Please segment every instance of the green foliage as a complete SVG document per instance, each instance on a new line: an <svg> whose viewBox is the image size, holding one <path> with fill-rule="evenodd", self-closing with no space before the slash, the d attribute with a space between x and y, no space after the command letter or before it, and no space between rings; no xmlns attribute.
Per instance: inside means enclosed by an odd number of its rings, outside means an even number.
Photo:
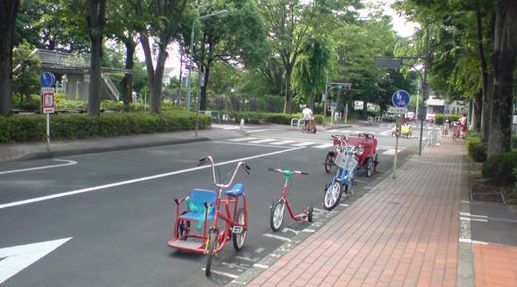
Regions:
<svg viewBox="0 0 517 287"><path fill-rule="evenodd" d="M482 173L483 177L488 179L492 182L497 185L508 185L512 184L516 182L517 160L517 152L507 152L505 153L500 153L491 155L488 159L482 166Z"/></svg>
<svg viewBox="0 0 517 287"><path fill-rule="evenodd" d="M24 97L21 95L15 95L13 98L13 108L18 109L24 111L35 112L39 112L41 107L41 97L39 96L33 96L31 95Z"/></svg>
<svg viewBox="0 0 517 287"><path fill-rule="evenodd" d="M39 58L35 55L31 54L34 47L32 47L25 41L16 47L13 53L13 66L15 67L15 71L13 74L13 93L28 96L39 93L40 83L39 83L41 71L41 66ZM23 103L23 96L21 99Z"/></svg>
<svg viewBox="0 0 517 287"><path fill-rule="evenodd" d="M513 134L511 138L512 143L512 147L513 149L517 149L517 134Z"/></svg>
<svg viewBox="0 0 517 287"><path fill-rule="evenodd" d="M97 136L106 137L135 134L168 132L193 129L195 126L195 114L188 115L176 113L164 113L157 115L153 114L135 113L107 113L97 117L92 117L85 114L64 114L52 116L51 123L51 137L54 139L71 139L88 138ZM20 142L43 141L46 137L46 119L45 115L0 117L0 142ZM199 115L199 127L202 129L208 127L210 123L210 116Z"/></svg>
<svg viewBox="0 0 517 287"><path fill-rule="evenodd" d="M486 144L482 143L479 134L469 133L470 134L466 137L465 142L467 146L468 153L472 158L474 161L478 162L482 162L486 161L487 155L487 148Z"/></svg>
<svg viewBox="0 0 517 287"><path fill-rule="evenodd" d="M436 114L435 117L435 124L440 125L441 125L446 121L444 120L448 119L450 124L452 122L454 121L458 121L461 116L463 115L457 114L446 114L448 115L442 114Z"/></svg>

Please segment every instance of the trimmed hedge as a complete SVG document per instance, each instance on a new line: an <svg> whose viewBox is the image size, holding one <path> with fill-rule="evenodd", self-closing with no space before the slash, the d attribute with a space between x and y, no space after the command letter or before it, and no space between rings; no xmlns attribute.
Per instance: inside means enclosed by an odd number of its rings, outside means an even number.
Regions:
<svg viewBox="0 0 517 287"><path fill-rule="evenodd" d="M467 146L468 153L474 161L478 162L482 162L486 161L487 155L487 148L486 144L482 143L479 134L470 133L469 134L466 139L465 142Z"/></svg>
<svg viewBox="0 0 517 287"><path fill-rule="evenodd" d="M507 152L505 153L501 153L495 154L489 157L487 161L482 165L482 176L490 180L497 185L508 185L513 184L516 180L517 160L517 152Z"/></svg>
<svg viewBox="0 0 517 287"><path fill-rule="evenodd" d="M259 124L272 123L290 125L292 118L301 118L301 113L295 114L271 113L244 112L230 112L229 117L233 119L237 123L239 123L241 119L244 119L246 123ZM323 123L323 115L315 115L315 121L319 124Z"/></svg>
<svg viewBox="0 0 517 287"><path fill-rule="evenodd" d="M151 133L168 132L182 130L189 130L195 128L195 115L173 114L162 114L158 115L139 113L107 113L97 117L92 117L86 114L71 114L53 115L51 118L51 137L54 139L75 139L97 137L95 136L106 137L147 133ZM46 115L25 115L21 116L0 117L0 142L4 143L9 142L19 142L44 141L46 137ZM199 128L202 129L209 126L211 120L209 116L199 114Z"/></svg>
<svg viewBox="0 0 517 287"><path fill-rule="evenodd" d="M450 123L454 121L458 121L462 116L461 114L446 114L448 115L442 114L436 114L435 117L435 124L440 125L442 125L445 121L445 119L448 119Z"/></svg>

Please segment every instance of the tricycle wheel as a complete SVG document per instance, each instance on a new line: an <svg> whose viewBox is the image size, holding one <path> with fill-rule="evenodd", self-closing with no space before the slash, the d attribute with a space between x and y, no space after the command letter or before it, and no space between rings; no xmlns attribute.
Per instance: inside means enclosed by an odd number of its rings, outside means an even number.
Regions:
<svg viewBox="0 0 517 287"><path fill-rule="evenodd" d="M374 164L375 166L374 161L371 157L370 157L366 159L365 167L366 171L366 175L367 177L371 177L373 175L374 167L375 169Z"/></svg>
<svg viewBox="0 0 517 287"><path fill-rule="evenodd" d="M216 251L217 240L218 238L218 233L217 229L212 229L209 233L208 242L208 246L207 261L206 266L205 273L206 277L211 275L211 266L213 257Z"/></svg>
<svg viewBox="0 0 517 287"><path fill-rule="evenodd" d="M339 182L335 181L326 189L325 193L323 205L327 210L331 210L338 204L341 197L342 190L342 186Z"/></svg>
<svg viewBox="0 0 517 287"><path fill-rule="evenodd" d="M233 244L236 251L237 251L241 250L244 245L246 238L247 234L247 230L244 228L244 224L245 226L247 222L247 215L244 211L244 208L241 207L238 211L236 215L236 220L239 224L243 226L242 231L239 233L233 233Z"/></svg>
<svg viewBox="0 0 517 287"><path fill-rule="evenodd" d="M375 173L377 171L377 167L379 163L378 160L378 156L379 155L375 154L374 161L374 169Z"/></svg>
<svg viewBox="0 0 517 287"><path fill-rule="evenodd" d="M329 173L331 170L334 163L334 154L330 152L326 155L324 166L326 172Z"/></svg>
<svg viewBox="0 0 517 287"><path fill-rule="evenodd" d="M311 206L310 205L307 209L307 219L309 222L313 222L313 207Z"/></svg>
<svg viewBox="0 0 517 287"><path fill-rule="evenodd" d="M278 200L273 201L270 207L270 225L273 231L279 231L281 227L283 222L285 206L284 201L280 199Z"/></svg>

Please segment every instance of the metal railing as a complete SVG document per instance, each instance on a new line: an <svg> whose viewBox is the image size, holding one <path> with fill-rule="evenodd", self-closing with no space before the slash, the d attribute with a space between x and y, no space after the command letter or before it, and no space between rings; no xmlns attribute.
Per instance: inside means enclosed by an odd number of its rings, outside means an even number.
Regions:
<svg viewBox="0 0 517 287"><path fill-rule="evenodd" d="M112 81L108 76L104 76L104 74L102 77L107 86L111 93L116 99L118 102L120 98L120 93L113 82Z"/></svg>
<svg viewBox="0 0 517 287"><path fill-rule="evenodd" d="M71 54L53 51L38 49L35 54L40 58L42 65L49 65L65 67L86 68L90 67L90 62L91 56L88 54Z"/></svg>

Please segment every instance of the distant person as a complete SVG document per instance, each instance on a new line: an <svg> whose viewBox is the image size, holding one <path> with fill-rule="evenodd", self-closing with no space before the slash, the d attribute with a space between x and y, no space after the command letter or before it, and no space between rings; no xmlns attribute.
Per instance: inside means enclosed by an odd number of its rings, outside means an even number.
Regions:
<svg viewBox="0 0 517 287"><path fill-rule="evenodd" d="M305 127L306 127L310 124L313 119L313 113L311 109L306 106L305 105L302 111L302 119L303 119L305 123Z"/></svg>

